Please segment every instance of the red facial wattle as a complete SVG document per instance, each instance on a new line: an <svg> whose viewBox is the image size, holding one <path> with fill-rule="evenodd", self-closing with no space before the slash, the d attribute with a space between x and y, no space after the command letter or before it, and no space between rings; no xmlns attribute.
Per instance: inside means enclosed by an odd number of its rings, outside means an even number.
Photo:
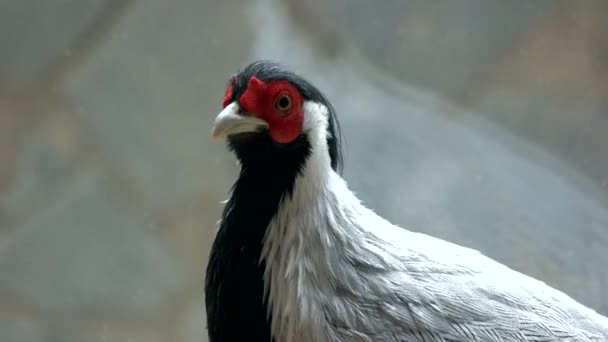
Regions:
<svg viewBox="0 0 608 342"><path fill-rule="evenodd" d="M272 139L278 143L289 143L293 141L301 134L302 130L303 117L302 112L302 98L297 88L287 81L276 81L264 82L252 76L244 93L240 96L239 101L240 106L247 112L267 122L269 133ZM288 109L276 105L283 96L289 98L289 105Z"/></svg>
<svg viewBox="0 0 608 342"><path fill-rule="evenodd" d="M230 82L225 91L222 103L222 107L224 108L229 104L233 94L233 86L235 81L234 78L230 80Z"/></svg>

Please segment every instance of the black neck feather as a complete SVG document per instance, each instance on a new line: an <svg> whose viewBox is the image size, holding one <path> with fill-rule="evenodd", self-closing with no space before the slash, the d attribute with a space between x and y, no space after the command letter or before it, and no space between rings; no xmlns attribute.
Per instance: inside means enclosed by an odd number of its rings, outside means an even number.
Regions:
<svg viewBox="0 0 608 342"><path fill-rule="evenodd" d="M261 253L267 228L271 220L278 210L282 198L291 194L296 178L302 169L311 149L308 141L302 136L288 146L280 146L272 142L267 135L252 134L232 138L229 142L241 163L241 172L233 188L232 194L224 209L221 224L212 248L206 274L206 305L208 330L210 342L226 341L271 341L270 325L271 321L265 301L264 278L265 263L261 258Z"/></svg>

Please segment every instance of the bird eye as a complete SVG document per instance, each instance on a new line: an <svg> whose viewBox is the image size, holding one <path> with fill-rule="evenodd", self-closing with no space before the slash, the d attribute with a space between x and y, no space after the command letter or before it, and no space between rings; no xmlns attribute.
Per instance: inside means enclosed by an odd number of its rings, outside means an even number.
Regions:
<svg viewBox="0 0 608 342"><path fill-rule="evenodd" d="M291 101L290 97L286 94L281 94L275 101L275 107L278 111L286 113L290 108L291 106Z"/></svg>

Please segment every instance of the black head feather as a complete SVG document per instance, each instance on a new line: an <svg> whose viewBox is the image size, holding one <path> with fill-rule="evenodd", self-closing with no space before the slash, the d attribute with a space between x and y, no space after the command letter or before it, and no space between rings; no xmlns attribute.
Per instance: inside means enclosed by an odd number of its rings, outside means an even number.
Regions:
<svg viewBox="0 0 608 342"><path fill-rule="evenodd" d="M335 110L329 101L320 90L303 78L292 71L288 70L278 63L266 60L260 60L249 64L231 78L233 88L233 92L229 102L233 102L241 96L246 89L250 78L254 76L263 81L284 80L288 81L294 85L300 92L304 100L316 102L322 104L327 107L329 113L327 141L332 168L337 172L341 171L343 161L341 147L341 133Z"/></svg>

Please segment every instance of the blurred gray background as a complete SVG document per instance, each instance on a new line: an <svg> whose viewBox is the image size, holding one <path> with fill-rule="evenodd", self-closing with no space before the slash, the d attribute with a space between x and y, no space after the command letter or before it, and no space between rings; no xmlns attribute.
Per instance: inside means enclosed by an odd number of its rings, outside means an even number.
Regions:
<svg viewBox="0 0 608 342"><path fill-rule="evenodd" d="M608 310L608 2L602 0L524 1L480 0L440 1L286 0L236 1L21 0L0 2L0 341L204 341L203 273L216 221L237 170L232 155L208 137L212 121L218 112L228 76L257 57L277 59L300 72L329 96L339 113L345 137L346 164L344 178L368 205L399 225L472 247L522 272L538 277L606 315Z"/></svg>

